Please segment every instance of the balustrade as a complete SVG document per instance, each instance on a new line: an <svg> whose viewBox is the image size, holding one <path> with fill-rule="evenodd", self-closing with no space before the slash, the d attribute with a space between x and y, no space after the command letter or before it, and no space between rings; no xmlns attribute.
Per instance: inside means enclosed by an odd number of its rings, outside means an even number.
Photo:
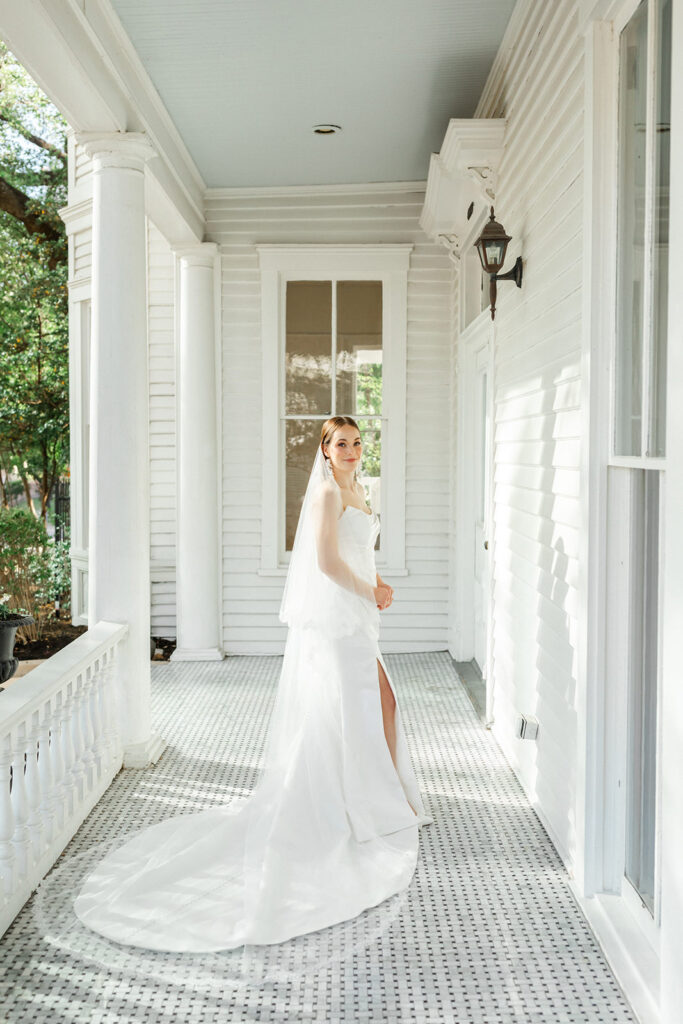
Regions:
<svg viewBox="0 0 683 1024"><path fill-rule="evenodd" d="M102 621L0 694L0 935L4 933L122 766L121 691L119 646L127 639L128 625Z"/></svg>

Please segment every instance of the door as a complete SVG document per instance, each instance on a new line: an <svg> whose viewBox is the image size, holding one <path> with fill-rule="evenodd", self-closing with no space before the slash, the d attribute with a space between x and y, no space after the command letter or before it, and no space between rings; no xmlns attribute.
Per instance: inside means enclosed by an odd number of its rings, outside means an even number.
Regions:
<svg viewBox="0 0 683 1024"><path fill-rule="evenodd" d="M487 675L488 658L489 578L488 494L489 488L489 391L488 344L476 353L474 388L474 417L473 446L474 468L473 508L474 520L474 564L473 587L474 630L474 658L484 679Z"/></svg>

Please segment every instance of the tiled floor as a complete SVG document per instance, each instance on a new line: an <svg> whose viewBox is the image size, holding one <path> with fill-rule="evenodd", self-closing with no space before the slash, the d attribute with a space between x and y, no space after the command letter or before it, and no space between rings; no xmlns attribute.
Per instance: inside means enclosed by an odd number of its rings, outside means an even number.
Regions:
<svg viewBox="0 0 683 1024"><path fill-rule="evenodd" d="M398 693L426 805L436 821L421 830L421 853L413 881L405 892L353 921L278 945L200 956L148 952L107 942L82 926L69 909L74 890L87 867L126 833L176 813L188 813L247 794L254 784L281 658L233 657L221 663L153 663L154 726L170 743L154 769L121 773L0 943L0 1019L3 1024L122 1024L203 1024L229 1022L409 1022L413 1024L635 1024L636 1020L572 894L563 865L489 732L483 727L445 652L385 657Z"/></svg>

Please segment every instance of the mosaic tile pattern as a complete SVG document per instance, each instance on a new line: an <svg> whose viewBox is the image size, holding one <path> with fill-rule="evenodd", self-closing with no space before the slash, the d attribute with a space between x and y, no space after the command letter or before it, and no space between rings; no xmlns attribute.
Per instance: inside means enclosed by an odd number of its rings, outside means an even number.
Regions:
<svg viewBox="0 0 683 1024"><path fill-rule="evenodd" d="M135 950L99 940L68 911L79 873L127 833L177 813L187 813L248 795L254 783L282 658L237 656L220 663L152 663L153 721L169 745L157 765L147 771L122 771L1 941L0 1018L3 1024L123 1024L222 1024L226 1022L405 1022L424 1024L638 1024L571 891L563 865L491 734L481 724L446 652L385 656L399 695L409 743L432 824L420 830L421 846L416 874L407 890L351 922L272 947L249 947L236 977L236 950L202 957Z"/></svg>

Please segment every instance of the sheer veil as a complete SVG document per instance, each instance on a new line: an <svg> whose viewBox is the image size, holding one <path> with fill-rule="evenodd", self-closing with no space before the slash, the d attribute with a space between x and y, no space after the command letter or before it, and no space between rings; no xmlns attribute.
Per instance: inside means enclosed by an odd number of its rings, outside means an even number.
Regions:
<svg viewBox="0 0 683 1024"><path fill-rule="evenodd" d="M330 638L343 636L358 629L378 627L379 614L372 594L376 581L371 567L357 563L352 564L340 558L333 529L325 532L325 544L329 571L324 572L320 569L316 539L316 520L321 511L321 496L325 483L332 482L338 489L338 484L320 446L318 447L302 503L278 617L290 626L317 628Z"/></svg>
<svg viewBox="0 0 683 1024"><path fill-rule="evenodd" d="M319 572L315 547L315 540L312 507L314 498L323 482L335 479L319 444L315 457L304 496L297 526L279 613L280 620L291 626L308 624L315 620L315 605L312 592L315 588L315 578Z"/></svg>

